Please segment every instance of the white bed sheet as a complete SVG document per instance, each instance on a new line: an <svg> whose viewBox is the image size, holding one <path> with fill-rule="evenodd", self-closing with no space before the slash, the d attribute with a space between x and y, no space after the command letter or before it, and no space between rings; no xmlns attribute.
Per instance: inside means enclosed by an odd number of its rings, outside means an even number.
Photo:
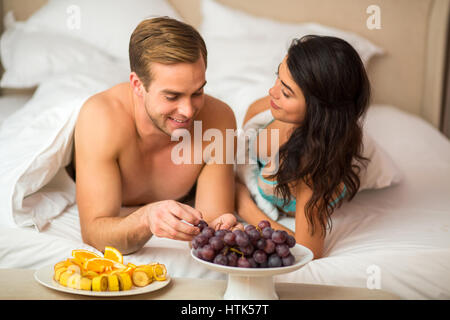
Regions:
<svg viewBox="0 0 450 320"><path fill-rule="evenodd" d="M450 299L450 142L427 123L419 118L389 106L372 106L368 112L366 125L375 140L382 145L399 167L404 175L402 182L395 186L379 190L360 191L351 203L344 204L333 216L333 228L325 242L325 257L311 262L298 271L276 277L276 281L348 286L353 287L366 287L374 276L373 270L378 270L380 288L395 294L404 299ZM37 268L54 263L69 256L72 249L78 248L95 249L82 243L76 203L68 208L40 233L33 228L14 228L0 227L0 268ZM171 276L216 279L225 279L225 275L207 269L190 259L188 243L154 237L140 251L124 257L126 262L145 263L156 261L166 264ZM293 220L285 217L281 222L288 226L293 227Z"/></svg>
<svg viewBox="0 0 450 320"><path fill-rule="evenodd" d="M26 102L28 102L31 97L31 95L21 94L11 94L13 95L0 96L0 126L4 119L5 119L19 109L24 106Z"/></svg>

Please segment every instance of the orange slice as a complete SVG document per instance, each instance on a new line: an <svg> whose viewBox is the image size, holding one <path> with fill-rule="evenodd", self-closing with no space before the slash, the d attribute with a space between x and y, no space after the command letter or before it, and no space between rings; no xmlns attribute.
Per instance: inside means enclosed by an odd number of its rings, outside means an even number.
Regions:
<svg viewBox="0 0 450 320"><path fill-rule="evenodd" d="M72 256L82 264L84 264L86 260L88 260L94 258L100 258L101 256L91 251L86 250L82 249L74 249L76 250L72 250Z"/></svg>
<svg viewBox="0 0 450 320"><path fill-rule="evenodd" d="M136 267L127 266L126 269L125 269L120 272L127 273L128 273L131 277L133 273L136 268Z"/></svg>
<svg viewBox="0 0 450 320"><path fill-rule="evenodd" d="M58 282L59 282L62 272L63 274L66 270L67 272L67 267L60 267L62 268L58 268L55 272L54 275L54 279Z"/></svg>
<svg viewBox="0 0 450 320"><path fill-rule="evenodd" d="M80 267L81 268L83 267L84 261L80 260L76 258L71 258L69 259L68 260L68 266L72 265L76 265Z"/></svg>
<svg viewBox="0 0 450 320"><path fill-rule="evenodd" d="M66 261L62 261L57 263L54 265L54 270L55 272L59 269L64 267L68 267L66 265Z"/></svg>
<svg viewBox="0 0 450 320"><path fill-rule="evenodd" d="M104 258L108 259L121 263L123 263L123 257L121 253L118 249L115 248L110 246L107 246L105 247Z"/></svg>
<svg viewBox="0 0 450 320"><path fill-rule="evenodd" d="M66 259L66 260L58 262L59 263L55 264L54 269L55 273L59 268L66 267L66 268L71 265L72 265L71 259Z"/></svg>
<svg viewBox="0 0 450 320"><path fill-rule="evenodd" d="M93 259L86 260L83 266L84 269L88 271L93 271L98 273L102 273L107 271L111 271L114 269L124 269L127 267L122 264L112 260L104 258L91 258Z"/></svg>
<svg viewBox="0 0 450 320"><path fill-rule="evenodd" d="M96 272L89 270L87 270L87 271L83 269L82 272L82 276L87 278L91 280L95 277L99 276L100 275Z"/></svg>

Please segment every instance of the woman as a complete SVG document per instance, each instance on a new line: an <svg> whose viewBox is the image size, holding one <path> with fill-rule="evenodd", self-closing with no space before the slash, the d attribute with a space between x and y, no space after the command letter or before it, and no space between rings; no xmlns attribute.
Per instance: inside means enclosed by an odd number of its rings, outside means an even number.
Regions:
<svg viewBox="0 0 450 320"><path fill-rule="evenodd" d="M286 56L278 67L277 78L267 97L258 100L250 106L244 120L244 124L256 115L269 109L274 119L266 125L268 132L267 137L271 137L270 130L279 130L279 141L263 141L268 144L266 150L271 150L270 144L276 143L280 146L278 153L279 164L277 172L271 173L265 171L270 161L275 161L273 154L269 154L269 161L260 161L260 173L258 179L258 188L262 196L278 207L280 211L295 217L295 233L267 217L255 204L246 186L237 181L236 188L236 204L239 215L250 224L256 224L262 220L270 220L272 228L285 230L296 238L296 242L311 249L316 259L323 255L323 246L327 228L331 228L331 215L335 209L341 205L344 199L349 201L354 197L360 186L358 173L368 160L362 156L362 129L360 121L368 106L370 95L370 85L362 61L353 47L343 40L334 37L318 36L306 36L298 40L294 40L290 47Z"/></svg>

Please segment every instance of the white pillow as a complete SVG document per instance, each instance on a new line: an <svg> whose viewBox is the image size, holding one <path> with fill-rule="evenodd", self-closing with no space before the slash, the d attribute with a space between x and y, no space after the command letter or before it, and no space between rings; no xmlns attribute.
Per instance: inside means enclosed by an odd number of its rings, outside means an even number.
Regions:
<svg viewBox="0 0 450 320"><path fill-rule="evenodd" d="M49 31L75 37L80 38L113 56L122 59L128 60L128 45L131 34L140 21L151 16L169 16L181 20L180 17L166 0L117 0L113 1L107 0L51 0L31 16L25 23L26 29L33 30Z"/></svg>
<svg viewBox="0 0 450 320"><path fill-rule="evenodd" d="M205 40L208 50L208 63L207 76L208 84L205 88L205 91L223 100L231 106L235 112L239 127L241 126L246 110L250 103L267 94L275 79L275 73L279 64L285 55L292 40L308 34L328 35L342 38L350 43L360 55L365 65L375 54L381 54L383 50L366 39L354 33L313 23L287 24L264 18L255 17L240 11L232 9L211 0L202 0L202 9L203 19L200 30Z"/></svg>
<svg viewBox="0 0 450 320"><path fill-rule="evenodd" d="M117 62L112 58L97 48L82 40L60 34L43 31L26 31L21 22L16 22L5 31L0 40L0 52L2 61L5 71L0 82L0 86L12 88L27 88L37 86L45 80L58 75L77 72L78 73L94 73L105 72L105 69L114 68L112 64ZM121 69L126 71L125 64Z"/></svg>
<svg viewBox="0 0 450 320"><path fill-rule="evenodd" d="M363 132L363 150L362 155L370 160L366 168L363 168L359 175L360 179L360 186L359 191L371 189L379 189L391 186L400 182L403 176L388 153L372 138L368 131L364 125Z"/></svg>
<svg viewBox="0 0 450 320"><path fill-rule="evenodd" d="M213 0L202 0L202 9L203 19L201 29L203 34L208 37L228 39L245 38L257 38L262 41L275 41L272 45L278 45L284 43L289 45L293 38L299 38L304 35L312 34L333 36L341 38L350 43L360 55L365 65L373 55L384 53L383 49L355 33L315 23L284 23L269 19L254 16L235 9L230 8L220 4Z"/></svg>

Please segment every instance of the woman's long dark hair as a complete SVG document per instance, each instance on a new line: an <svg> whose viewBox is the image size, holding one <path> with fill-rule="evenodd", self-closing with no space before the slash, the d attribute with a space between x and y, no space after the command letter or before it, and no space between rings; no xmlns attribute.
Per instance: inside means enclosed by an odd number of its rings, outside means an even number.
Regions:
<svg viewBox="0 0 450 320"><path fill-rule="evenodd" d="M343 181L347 189L346 200L352 200L361 185L358 175L362 167L367 164L368 159L362 156L362 118L368 106L370 98L370 84L363 64L358 54L352 46L342 39L324 36L307 36L293 41L288 51L287 65L293 79L301 89L305 98L306 110L304 121L292 133L288 141L279 148L280 168L274 176L278 182L275 192L288 203L290 196L290 187L302 180L314 192L304 208L312 235L316 229L315 221L319 221L322 232L322 237L326 235L327 226L331 228L331 215L336 207L331 204L341 191L340 185ZM337 207L343 204L340 200Z"/></svg>

